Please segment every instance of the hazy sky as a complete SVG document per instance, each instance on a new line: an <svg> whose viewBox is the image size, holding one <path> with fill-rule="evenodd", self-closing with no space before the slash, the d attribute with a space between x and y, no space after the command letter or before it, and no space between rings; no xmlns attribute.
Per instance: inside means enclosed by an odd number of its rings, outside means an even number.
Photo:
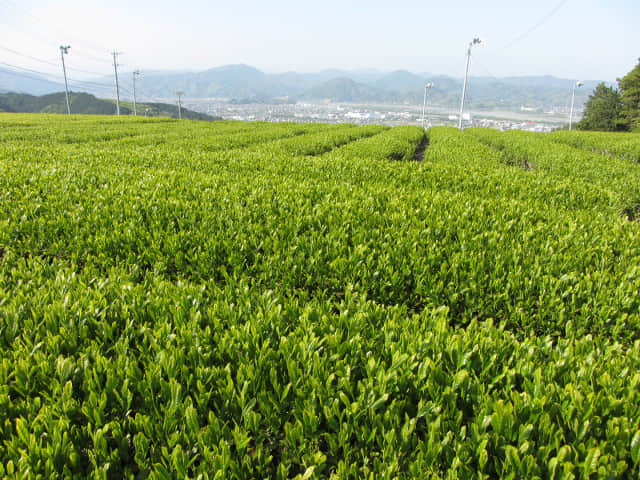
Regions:
<svg viewBox="0 0 640 480"><path fill-rule="evenodd" d="M119 60L123 72L135 69L185 69L200 70L232 63L245 63L269 72L295 71L308 72L327 68L396 70L401 69L462 77L466 46L476 34L486 42L474 48L470 74L480 76L554 75L565 78L614 81L634 67L640 56L640 0L542 0L534 1L500 0L471 1L385 0L325 0L313 3L289 0L187 0L181 1L151 0L0 0L0 68L8 64L59 75L60 44L72 45L66 60L72 78L89 77L89 72L110 73L113 69L109 52L116 50L124 52Z"/></svg>

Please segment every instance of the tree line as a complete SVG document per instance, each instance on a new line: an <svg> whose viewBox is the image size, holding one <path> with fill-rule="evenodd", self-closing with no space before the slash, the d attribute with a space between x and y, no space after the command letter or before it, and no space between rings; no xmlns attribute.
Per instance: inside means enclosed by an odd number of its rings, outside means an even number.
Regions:
<svg viewBox="0 0 640 480"><path fill-rule="evenodd" d="M640 58L638 65L622 78L617 79L618 87L608 86L603 82L598 84L586 103L583 119L576 125L576 129L585 130L610 131L640 131Z"/></svg>

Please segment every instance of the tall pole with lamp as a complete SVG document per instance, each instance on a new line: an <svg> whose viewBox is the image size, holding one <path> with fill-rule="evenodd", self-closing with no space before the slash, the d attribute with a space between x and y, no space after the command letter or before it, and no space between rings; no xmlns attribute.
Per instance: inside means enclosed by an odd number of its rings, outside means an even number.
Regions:
<svg viewBox="0 0 640 480"><path fill-rule="evenodd" d="M65 54L68 54L68 50L70 49L70 46L66 45L68 46L60 46L61 55L65 85L65 93L67 112L69 116L71 114L70 110L69 95L67 79L64 57Z"/></svg>
<svg viewBox="0 0 640 480"><path fill-rule="evenodd" d="M469 67L470 60L471 50L474 45L482 43L482 41L479 37L475 37L469 44L467 51L466 60L465 76L464 77L462 94L458 126L459 129L462 129L463 114L464 108L465 99L467 83Z"/></svg>
<svg viewBox="0 0 640 480"><path fill-rule="evenodd" d="M134 70L133 73L133 108L134 116L137 116L136 99L136 76L141 74L139 70Z"/></svg>
<svg viewBox="0 0 640 480"><path fill-rule="evenodd" d="M580 87L585 84L581 81L577 81L573 86L572 91L571 103L570 112L569 124L569 128L570 132L572 130L573 118L574 107L575 95L576 88Z"/></svg>
<svg viewBox="0 0 640 480"><path fill-rule="evenodd" d="M178 118L180 121L181 117L181 98L184 94L184 92L182 91L177 91L176 94L178 97Z"/></svg>
<svg viewBox="0 0 640 480"><path fill-rule="evenodd" d="M426 102L428 94L428 90L434 86L433 82L428 82L430 83L425 84L424 91L423 105L422 116L422 127L424 130L425 126L425 122Z"/></svg>

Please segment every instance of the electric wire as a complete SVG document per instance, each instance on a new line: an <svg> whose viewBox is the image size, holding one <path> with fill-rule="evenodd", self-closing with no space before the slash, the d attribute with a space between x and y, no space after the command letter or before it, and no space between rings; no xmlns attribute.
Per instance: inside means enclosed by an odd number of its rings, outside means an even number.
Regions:
<svg viewBox="0 0 640 480"><path fill-rule="evenodd" d="M92 55L85 50L85 47L88 42L84 38L81 42L76 36L77 44L74 43L73 54L73 58L80 58L83 63L90 63L94 65L99 65L106 69L110 67L111 63L107 54L107 50L101 48L95 49L104 51L104 56ZM46 31L47 28L51 28L58 33L58 36L64 38L71 37L68 33L57 28L50 22L46 22L40 18L25 10L22 6L18 6L13 0L0 0L0 2L17 12L31 18L45 27L40 29L41 32ZM0 22L10 29L17 33L11 39L22 36L41 45L47 45L47 50L52 43L57 43L54 39L53 35L46 35L47 38L37 34L33 30L27 31L17 29L3 21L8 16L4 16L4 18L0 18ZM50 60L45 60L16 50L8 47L0 46L4 50L31 60L54 67L59 68L59 64ZM68 66L67 71L77 72L100 77L108 75L108 73Z"/></svg>
<svg viewBox="0 0 640 480"><path fill-rule="evenodd" d="M15 65L0 61L0 64L10 68L18 72L6 71L2 72L17 75L21 73L27 78L38 80L39 79L44 79L51 82L56 82L61 84L64 80L64 78L58 75L48 73L25 67ZM68 78L68 84L72 86L92 91L100 90L103 91L112 91L116 87L101 83L84 80L75 80L71 78Z"/></svg>
<svg viewBox="0 0 640 480"><path fill-rule="evenodd" d="M504 46L499 50L505 50L511 47L523 39L543 25L553 17L568 0L561 0L552 10L543 17L535 24L524 32L513 39Z"/></svg>
<svg viewBox="0 0 640 480"><path fill-rule="evenodd" d="M56 75L48 73L25 67L14 65L0 60L0 64L12 69L34 74L39 75L43 77L53 77L57 79L62 78Z"/></svg>
<svg viewBox="0 0 640 480"><path fill-rule="evenodd" d="M7 51L13 54L39 62L45 64L58 68L59 64L55 62L46 60L22 53L7 47L0 45L0 49ZM73 67L67 67L67 70L83 73L100 76L106 75L103 73L81 69Z"/></svg>
<svg viewBox="0 0 640 480"><path fill-rule="evenodd" d="M495 76L483 63L478 60L477 56L471 56L471 63L476 66L481 68L487 76L493 80L500 82L502 80L501 79Z"/></svg>
<svg viewBox="0 0 640 480"><path fill-rule="evenodd" d="M82 48L74 44L73 53L73 58L80 58L85 63L89 63L93 65L99 65L106 68L111 65L106 53L103 59L97 59L89 55L84 54ZM40 46L42 50L51 48L51 44L56 44L57 42L51 39L45 39L39 36L35 36L32 34L28 34L24 31L19 31L17 35L11 37L13 41L20 36L23 36L31 42ZM14 53L27 57L32 57L33 60L40 61L41 59L36 60L37 57L21 53ZM15 50L5 47L4 50L16 52ZM57 48L50 50L53 52L58 50Z"/></svg>
<svg viewBox="0 0 640 480"><path fill-rule="evenodd" d="M65 78L56 74L52 74L45 72L0 61L0 64L13 70L1 70L0 74L5 74L26 78L33 80L44 80L57 83L62 87ZM70 89L81 89L93 94L98 93L100 95L115 94L115 84L108 84L85 80L76 80L67 78ZM124 98L133 98L132 91L127 87L120 84L119 89ZM149 102L159 102L162 100L152 97L144 96L145 100Z"/></svg>
<svg viewBox="0 0 640 480"><path fill-rule="evenodd" d="M55 31L57 35L71 40L78 41L77 43L83 43L85 50L88 45L95 55L94 59L102 63L106 60L98 56L107 51L107 49L93 45L85 39L80 40L80 39L67 32L57 28L55 25L48 21L42 19L30 12L26 10L23 6L18 4L12 0L0 0L3 4L13 6L14 10L24 15L29 17L39 23L47 29ZM51 39L47 39L46 42L51 44ZM85 56L91 57L91 55L85 54Z"/></svg>
<svg viewBox="0 0 640 480"><path fill-rule="evenodd" d="M0 74L5 75L5 74L10 75L37 80L43 80L43 77L41 75L37 75L26 72L22 72L14 70L0 70ZM45 78L44 80L51 81L51 80ZM0 64L5 64L2 62L0 62Z"/></svg>

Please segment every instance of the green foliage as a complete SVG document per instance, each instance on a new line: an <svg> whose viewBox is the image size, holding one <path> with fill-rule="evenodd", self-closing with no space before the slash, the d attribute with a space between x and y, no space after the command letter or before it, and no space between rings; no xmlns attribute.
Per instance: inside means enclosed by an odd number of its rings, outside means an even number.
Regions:
<svg viewBox="0 0 640 480"><path fill-rule="evenodd" d="M429 144L422 162L411 161L425 134L420 128L401 128L223 122L181 122L163 119L2 114L0 120L0 386L0 476L14 478L636 478L640 472L640 301L640 224L621 218L619 208L637 194L637 164L567 145L551 136L442 128L428 130Z"/></svg>
<svg viewBox="0 0 640 480"><path fill-rule="evenodd" d="M629 160L640 163L640 142L638 135L630 135L626 133L616 133L616 134L596 132L577 132L559 131L548 134L553 140L583 149L609 156Z"/></svg>
<svg viewBox="0 0 640 480"><path fill-rule="evenodd" d="M67 113L65 93L61 92L40 96L36 96L14 93L0 94L0 104L6 111L13 112L38 113ZM73 113L77 113L107 115L115 114L115 107L113 102L98 99L92 95L85 93L70 92L69 99L70 106ZM122 113L127 115L133 112L124 107Z"/></svg>
<svg viewBox="0 0 640 480"><path fill-rule="evenodd" d="M638 65L618 81L621 98L622 106L621 114L623 123L628 130L635 130L640 128L640 58Z"/></svg>
<svg viewBox="0 0 640 480"><path fill-rule="evenodd" d="M30 113L48 113L67 114L65 92L60 92L37 97L32 95L13 93L0 94L0 111ZM74 114L111 115L116 113L115 101L99 99L90 94L79 92L69 92L70 110ZM177 106L163 103L146 103L137 105L137 110L141 116L163 116L178 118ZM215 120L210 116L182 108L182 117L186 119L201 120ZM133 115L133 104L129 102L121 102L120 111L122 115Z"/></svg>
<svg viewBox="0 0 640 480"><path fill-rule="evenodd" d="M579 130L587 130L611 132L621 130L622 126L619 119L622 107L622 104L619 92L612 87L607 87L604 83L600 83L589 97L586 103L583 117L576 127Z"/></svg>

